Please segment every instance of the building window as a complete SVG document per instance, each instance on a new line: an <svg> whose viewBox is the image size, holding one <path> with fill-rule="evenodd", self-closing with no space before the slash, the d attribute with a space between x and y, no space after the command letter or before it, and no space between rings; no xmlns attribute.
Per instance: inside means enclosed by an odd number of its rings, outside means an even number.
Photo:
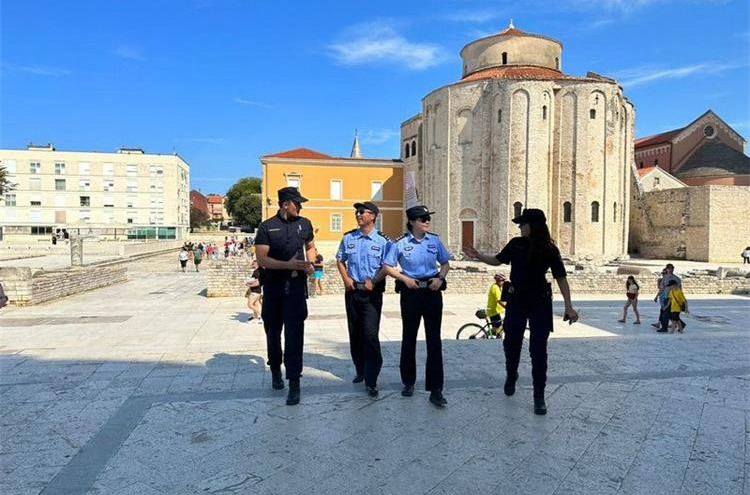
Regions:
<svg viewBox="0 0 750 495"><path fill-rule="evenodd" d="M654 166L658 165L659 161L658 163L658 159L655 159L654 165L656 165Z"/></svg>
<svg viewBox="0 0 750 495"><path fill-rule="evenodd" d="M16 194L14 193L9 193L5 195L5 200L6 206L15 206L17 205L16 200Z"/></svg>
<svg viewBox="0 0 750 495"><path fill-rule="evenodd" d="M639 163L639 168L643 168L644 164L644 162L642 161L640 162Z"/></svg>
<svg viewBox="0 0 750 495"><path fill-rule="evenodd" d="M103 166L103 174L106 175L114 175L114 164L112 163L104 163Z"/></svg>
<svg viewBox="0 0 750 495"><path fill-rule="evenodd" d="M30 178L29 181L29 189L32 190L37 190L37 191L41 190L41 179L39 178Z"/></svg>
<svg viewBox="0 0 750 495"><path fill-rule="evenodd" d="M7 160L2 160L0 163L1 164L6 168L8 174L12 175L16 174L16 170L17 166L15 160L11 160L5 159Z"/></svg>
<svg viewBox="0 0 750 495"><path fill-rule="evenodd" d="M29 173L32 174L37 174L41 173L41 163L39 162L30 162L30 168Z"/></svg>
<svg viewBox="0 0 750 495"><path fill-rule="evenodd" d="M542 116L543 120L546 120L547 118L547 107L545 104L542 109Z"/></svg>
<svg viewBox="0 0 750 495"><path fill-rule="evenodd" d="M103 200L103 207L114 207L114 198L110 196L105 196Z"/></svg>
<svg viewBox="0 0 750 495"><path fill-rule="evenodd" d="M563 222L568 223L572 221L572 206L571 202L567 201L563 203Z"/></svg>
<svg viewBox="0 0 750 495"><path fill-rule="evenodd" d="M287 187L295 187L299 189L300 187L300 177L298 176L289 176L291 177L287 177Z"/></svg>
<svg viewBox="0 0 750 495"><path fill-rule="evenodd" d="M90 180L88 179L79 179L79 190L84 191L90 191Z"/></svg>
<svg viewBox="0 0 750 495"><path fill-rule="evenodd" d="M64 175L66 172L66 166L64 162L56 162L55 165L55 174L58 175Z"/></svg>
<svg viewBox="0 0 750 495"><path fill-rule="evenodd" d="M53 227L49 226L32 226L31 229L31 235L47 235L52 234L53 230Z"/></svg>
<svg viewBox="0 0 750 495"><path fill-rule="evenodd" d="M615 201L613 204L613 222L617 223L617 204Z"/></svg>
<svg viewBox="0 0 750 495"><path fill-rule="evenodd" d="M379 181L371 181L371 200L383 200L383 194L382 189L383 183Z"/></svg>
<svg viewBox="0 0 750 495"><path fill-rule="evenodd" d="M89 175L90 173L90 163L86 162L79 162L79 175Z"/></svg>
<svg viewBox="0 0 750 495"><path fill-rule="evenodd" d="M594 109L590 109L590 119L596 119L596 110Z"/></svg>
<svg viewBox="0 0 750 495"><path fill-rule="evenodd" d="M521 215L522 213L523 206L521 202L515 202L513 206L514 210L514 217L517 217Z"/></svg>
<svg viewBox="0 0 750 495"><path fill-rule="evenodd" d="M134 177L137 176L138 170L138 168L136 164L129 164L127 165L126 166L126 176L130 177Z"/></svg>
<svg viewBox="0 0 750 495"><path fill-rule="evenodd" d="M411 144L411 155L416 157L417 153L416 140L413 140Z"/></svg>
<svg viewBox="0 0 750 495"><path fill-rule="evenodd" d="M66 180L64 179L55 179L55 190L59 191L63 191L66 190Z"/></svg>
<svg viewBox="0 0 750 495"><path fill-rule="evenodd" d="M502 119L502 111L500 108L497 112L497 122L500 123L501 123Z"/></svg>
<svg viewBox="0 0 750 495"><path fill-rule="evenodd" d="M89 207L91 206L90 201L90 196L80 196L80 206Z"/></svg>
<svg viewBox="0 0 750 495"><path fill-rule="evenodd" d="M591 221L594 222L599 222L599 202L595 201L591 203Z"/></svg>
<svg viewBox="0 0 750 495"><path fill-rule="evenodd" d="M333 232L340 232L342 229L342 218L341 214L337 213L333 213L330 217L330 230Z"/></svg>
<svg viewBox="0 0 750 495"><path fill-rule="evenodd" d="M136 192L138 188L138 184L137 179L127 179L126 191L131 192Z"/></svg>
<svg viewBox="0 0 750 495"><path fill-rule="evenodd" d="M555 57L555 61L556 69L559 70L560 68L560 66L559 57Z"/></svg>
<svg viewBox="0 0 750 495"><path fill-rule="evenodd" d="M129 224L133 224L134 222L134 218L132 217L128 217L127 219L127 223Z"/></svg>
<svg viewBox="0 0 750 495"><path fill-rule="evenodd" d="M39 200L31 200L30 203L31 206L41 206L41 201Z"/></svg>
<svg viewBox="0 0 750 495"><path fill-rule="evenodd" d="M410 156L410 146L408 142L405 145L405 158L409 158Z"/></svg>
<svg viewBox="0 0 750 495"><path fill-rule="evenodd" d="M383 227L383 222L382 215L379 214L375 219L374 224L374 228L378 231L382 231Z"/></svg>
<svg viewBox="0 0 750 495"><path fill-rule="evenodd" d="M342 199L342 182L339 180L330 180L330 199L334 200L338 200Z"/></svg>
<svg viewBox="0 0 750 495"><path fill-rule="evenodd" d="M502 64L505 65L506 65L508 60L508 56L507 52L503 52L502 55Z"/></svg>
<svg viewBox="0 0 750 495"><path fill-rule="evenodd" d="M106 191L114 191L114 180L110 179L104 181L103 186L103 190Z"/></svg>

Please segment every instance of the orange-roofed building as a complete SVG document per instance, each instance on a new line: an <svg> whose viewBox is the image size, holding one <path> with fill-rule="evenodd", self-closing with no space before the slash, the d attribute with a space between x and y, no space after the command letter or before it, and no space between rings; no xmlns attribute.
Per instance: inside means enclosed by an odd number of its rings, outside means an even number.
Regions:
<svg viewBox="0 0 750 495"><path fill-rule="evenodd" d="M228 221L230 217L225 207L225 196L216 194L210 194L206 196L208 212L210 220L216 222L223 222Z"/></svg>
<svg viewBox="0 0 750 495"><path fill-rule="evenodd" d="M403 232L404 224L402 164L400 160L362 158L358 138L355 137L351 157L337 157L306 148L298 148L276 153L269 153L261 157L262 173L263 206L262 215L264 220L276 214L278 210L277 190L287 186L298 187L301 193L308 201L303 204L302 215L311 220L314 228L316 245L330 256L345 232L357 227L353 207L354 202L371 201L379 206L380 212L375 227L390 236L396 236Z"/></svg>

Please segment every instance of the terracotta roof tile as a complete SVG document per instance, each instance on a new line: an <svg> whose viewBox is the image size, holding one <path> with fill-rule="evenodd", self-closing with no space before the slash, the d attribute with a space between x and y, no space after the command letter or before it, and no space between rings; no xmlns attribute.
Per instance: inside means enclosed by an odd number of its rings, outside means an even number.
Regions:
<svg viewBox="0 0 750 495"><path fill-rule="evenodd" d="M637 170L637 171L640 177L643 177L649 173L659 167L655 166L648 166L650 167L646 167L638 169Z"/></svg>
<svg viewBox="0 0 750 495"><path fill-rule="evenodd" d="M685 129L684 128L681 128L641 138L635 140L634 145L636 148L648 146L656 144L665 143L669 143L676 136Z"/></svg>
<svg viewBox="0 0 750 495"><path fill-rule="evenodd" d="M493 78L520 79L569 79L562 72L549 68L529 66L510 66L506 67L492 67L475 72L466 76L461 80L462 82Z"/></svg>
<svg viewBox="0 0 750 495"><path fill-rule="evenodd" d="M527 33L514 27L509 27L499 33L499 35L518 36L529 36L529 33Z"/></svg>
<svg viewBox="0 0 750 495"><path fill-rule="evenodd" d="M289 150L265 155L263 157L291 158L304 159L332 159L333 157L329 155L322 153L306 148L297 148Z"/></svg>
<svg viewBox="0 0 750 495"><path fill-rule="evenodd" d="M224 196L214 195L207 195L206 199L208 203L219 204L223 203Z"/></svg>

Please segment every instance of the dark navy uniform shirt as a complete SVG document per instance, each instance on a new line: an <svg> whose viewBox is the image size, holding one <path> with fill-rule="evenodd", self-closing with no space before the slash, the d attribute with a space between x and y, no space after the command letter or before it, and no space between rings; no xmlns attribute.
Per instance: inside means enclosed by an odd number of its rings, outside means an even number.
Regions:
<svg viewBox="0 0 750 495"><path fill-rule="evenodd" d="M450 255L437 235L428 231L421 240L417 240L411 232L407 232L392 244L385 259L385 264L392 266L399 264L403 273L414 279L423 279L436 276L439 270L439 264L447 263L450 259Z"/></svg>
<svg viewBox="0 0 750 495"><path fill-rule="evenodd" d="M287 261L295 257L300 260L305 259L306 244L314 240L314 234L312 224L306 217L294 217L288 220L283 218L280 213L262 222L258 228L255 239L255 245L269 245L269 251L268 256L278 260ZM289 270L266 269L265 273L268 281L280 277L286 277L290 274Z"/></svg>
<svg viewBox="0 0 750 495"><path fill-rule="evenodd" d="M515 289L524 290L539 290L546 287L546 272L551 269L554 278L566 277L566 272L558 248L554 245L552 251L546 256L531 256L530 251L530 240L525 237L516 237L511 239L505 247L495 257L501 264L511 264L510 281Z"/></svg>
<svg viewBox="0 0 750 495"><path fill-rule="evenodd" d="M372 280L382 267L390 242L382 233L373 229L369 234L365 234L359 229L355 229L346 233L343 237L336 255L337 260L346 263L347 274L357 283L363 283L367 277Z"/></svg>

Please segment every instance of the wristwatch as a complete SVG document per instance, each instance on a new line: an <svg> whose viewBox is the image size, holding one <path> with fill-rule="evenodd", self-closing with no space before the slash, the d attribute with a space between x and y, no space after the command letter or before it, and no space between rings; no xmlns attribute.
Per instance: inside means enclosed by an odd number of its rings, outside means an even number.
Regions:
<svg viewBox="0 0 750 495"><path fill-rule="evenodd" d="M444 281L446 277L444 274L439 274L438 278L442 281Z"/></svg>

